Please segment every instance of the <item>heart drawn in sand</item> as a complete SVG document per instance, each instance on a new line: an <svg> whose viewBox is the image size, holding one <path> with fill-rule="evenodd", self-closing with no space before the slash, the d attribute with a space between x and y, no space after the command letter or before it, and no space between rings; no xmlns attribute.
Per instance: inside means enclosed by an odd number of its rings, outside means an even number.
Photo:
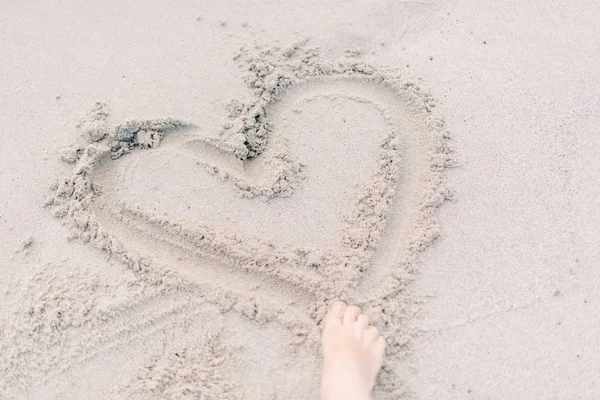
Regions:
<svg viewBox="0 0 600 400"><path fill-rule="evenodd" d="M156 274L158 270L176 271L191 281L223 292L254 293L258 302L267 303L276 292L289 298L288 304L309 304L335 297L366 297L377 301L395 290L397 279L411 266L419 252L437 235L434 212L446 196L442 170L450 164L442 121L435 114L433 101L411 82L390 70L381 70L353 61L327 63L313 53L296 50L245 55L246 80L254 95L247 101L233 101L228 104L229 118L219 136L198 135L193 125L176 119L130 121L109 129L104 125L107 114L101 106L96 108L89 123L82 126L92 141L85 149L74 149L70 159L76 162L73 175L53 187L54 193L46 202L56 217L68 217L72 234L120 259L140 274ZM381 242L386 242L387 257L377 256ZM398 262L384 262L389 257Z"/></svg>

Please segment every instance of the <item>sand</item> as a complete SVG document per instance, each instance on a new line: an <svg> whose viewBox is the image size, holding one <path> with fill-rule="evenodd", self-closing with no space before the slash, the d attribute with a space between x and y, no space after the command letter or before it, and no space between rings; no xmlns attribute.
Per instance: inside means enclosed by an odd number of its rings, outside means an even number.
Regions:
<svg viewBox="0 0 600 400"><path fill-rule="evenodd" d="M121 398L316 399L320 364L319 327L329 301L338 298L361 305L389 339L387 358L376 387L375 398L594 398L600 394L595 378L600 373L597 305L600 206L598 149L600 36L592 2L563 5L492 3L475 7L468 2L373 2L366 5L332 1L309 5L280 3L186 5L175 9L169 4L2 5L0 35L3 58L0 75L6 93L0 101L0 191L4 205L0 215L0 393L2 398Z"/></svg>

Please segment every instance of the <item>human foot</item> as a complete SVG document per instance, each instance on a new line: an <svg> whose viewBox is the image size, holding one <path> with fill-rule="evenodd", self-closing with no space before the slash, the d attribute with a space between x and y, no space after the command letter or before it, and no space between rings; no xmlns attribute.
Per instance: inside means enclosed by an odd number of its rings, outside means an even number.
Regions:
<svg viewBox="0 0 600 400"><path fill-rule="evenodd" d="M349 306L341 302L336 302L331 307L324 320L325 325L322 335L322 342L324 358L321 387L321 400L369 400L378 372L381 367L386 343L384 338L375 327L369 325L369 318L361 312L360 308L356 306Z"/></svg>

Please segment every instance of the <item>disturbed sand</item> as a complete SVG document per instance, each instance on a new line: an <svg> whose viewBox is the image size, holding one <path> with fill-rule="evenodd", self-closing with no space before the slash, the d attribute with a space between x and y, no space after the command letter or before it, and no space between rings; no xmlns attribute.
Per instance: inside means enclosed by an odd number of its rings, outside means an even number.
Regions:
<svg viewBox="0 0 600 400"><path fill-rule="evenodd" d="M388 355L376 388L375 398L552 397L591 398L599 391L592 378L599 369L595 336L598 274L593 268L598 251L598 141L598 50L591 47L600 34L586 18L594 4L561 7L487 5L472 15L468 2L397 3L381 1L368 6L333 2L290 11L299 5L191 6L175 10L159 4L33 8L3 5L2 52L11 56L0 69L7 96L1 101L0 176L3 200L0 258L0 392L3 398L110 398L303 399L316 397L320 362L319 331L326 305L337 298L362 305L389 339ZM520 45L513 39L527 34L527 26L539 33L558 32L557 36Z"/></svg>

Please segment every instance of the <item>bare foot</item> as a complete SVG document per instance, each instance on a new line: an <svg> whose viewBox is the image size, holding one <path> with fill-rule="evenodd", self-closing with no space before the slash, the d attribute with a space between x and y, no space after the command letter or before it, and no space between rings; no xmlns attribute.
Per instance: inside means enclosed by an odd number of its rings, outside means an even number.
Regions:
<svg viewBox="0 0 600 400"><path fill-rule="evenodd" d="M322 335L322 343L324 355L324 360L321 385L321 400L368 400L373 389L378 371L381 367L386 343L384 338L375 327L369 325L369 318L356 306L349 306L341 302L336 302L331 307L325 319L325 325Z"/></svg>

